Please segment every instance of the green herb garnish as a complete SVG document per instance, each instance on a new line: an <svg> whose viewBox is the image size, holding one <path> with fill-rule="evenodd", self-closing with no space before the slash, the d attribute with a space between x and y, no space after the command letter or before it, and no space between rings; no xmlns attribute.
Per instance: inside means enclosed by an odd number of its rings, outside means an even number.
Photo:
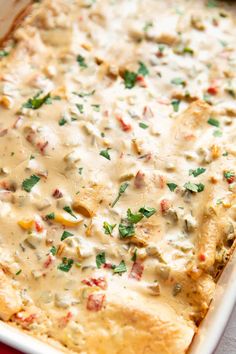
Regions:
<svg viewBox="0 0 236 354"><path fill-rule="evenodd" d="M81 68L87 68L87 63L86 65L85 58L83 56L79 55L78 55L76 59L78 63Z"/></svg>
<svg viewBox="0 0 236 354"><path fill-rule="evenodd" d="M136 82L137 76L137 75L135 72L131 72L126 70L124 74L124 78L125 88L126 88L130 89L134 87Z"/></svg>
<svg viewBox="0 0 236 354"><path fill-rule="evenodd" d="M40 179L41 178L35 175L31 175L30 178L26 179L22 182L22 187L26 192L30 192L33 187L39 182Z"/></svg>
<svg viewBox="0 0 236 354"><path fill-rule="evenodd" d="M206 170L205 168L200 167L194 170L190 169L189 172L189 176L192 175L195 177L196 177L204 173Z"/></svg>
<svg viewBox="0 0 236 354"><path fill-rule="evenodd" d="M128 238L134 236L135 232L134 225L132 224L127 224L129 225L121 223L120 223L118 228L119 230L120 238L123 239Z"/></svg>
<svg viewBox="0 0 236 354"><path fill-rule="evenodd" d="M52 246L49 252L54 256L56 255L57 251L56 247L54 246Z"/></svg>
<svg viewBox="0 0 236 354"><path fill-rule="evenodd" d="M15 274L16 276L20 274L22 271L22 269L18 270Z"/></svg>
<svg viewBox="0 0 236 354"><path fill-rule="evenodd" d="M51 220L55 219L55 213L53 212L48 214L47 213L46 218L47 220Z"/></svg>
<svg viewBox="0 0 236 354"><path fill-rule="evenodd" d="M67 121L63 116L59 121L59 123L58 121L59 126L63 126L64 125L68 122Z"/></svg>
<svg viewBox="0 0 236 354"><path fill-rule="evenodd" d="M222 137L223 133L221 130L216 130L213 132L213 136L216 137Z"/></svg>
<svg viewBox="0 0 236 354"><path fill-rule="evenodd" d="M81 114L85 113L84 112L84 108L82 104L76 104L76 106Z"/></svg>
<svg viewBox="0 0 236 354"><path fill-rule="evenodd" d="M143 207L139 209L140 214L141 213L147 218L151 217L152 215L156 213L156 209L151 207Z"/></svg>
<svg viewBox="0 0 236 354"><path fill-rule="evenodd" d="M145 76L149 74L149 71L145 64L143 62L139 62L139 66L138 73L140 75Z"/></svg>
<svg viewBox="0 0 236 354"><path fill-rule="evenodd" d="M38 97L41 95L41 92L40 92L34 96L32 97L34 98L29 98L27 102L23 104L23 108L25 108L34 109L34 110L38 109L44 104L50 104L51 102L51 100L50 93L49 93L42 97Z"/></svg>
<svg viewBox="0 0 236 354"><path fill-rule="evenodd" d="M179 106L181 101L177 99L175 99L171 101L171 104L173 108L174 112L178 112L179 110Z"/></svg>
<svg viewBox="0 0 236 354"><path fill-rule="evenodd" d="M137 258L137 254L138 250L139 249L135 248L134 252L131 258L131 261L136 262Z"/></svg>
<svg viewBox="0 0 236 354"><path fill-rule="evenodd" d="M143 217L143 214L139 213L137 213L133 214L131 211L131 209L128 209L127 212L127 219L129 223L134 224L138 223Z"/></svg>
<svg viewBox="0 0 236 354"><path fill-rule="evenodd" d="M63 230L63 233L61 237L61 241L62 241L69 237L73 236L75 235L71 233L65 230L64 232Z"/></svg>
<svg viewBox="0 0 236 354"><path fill-rule="evenodd" d="M109 160L111 160L111 158L109 152L110 149L109 148L105 150L101 150L99 154L100 155Z"/></svg>
<svg viewBox="0 0 236 354"><path fill-rule="evenodd" d="M184 184L184 188L185 188L190 191L193 192L197 193L198 192L202 192L204 189L204 185L201 183L197 184L189 182L188 182Z"/></svg>
<svg viewBox="0 0 236 354"><path fill-rule="evenodd" d="M69 271L71 268L74 262L73 259L70 259L66 257L63 257L61 265L60 263L57 268L62 271L65 272L69 272Z"/></svg>
<svg viewBox="0 0 236 354"><path fill-rule="evenodd" d="M218 127L220 126L220 122L216 119L212 118L209 118L207 122L209 122L207 123L213 126Z"/></svg>
<svg viewBox="0 0 236 354"><path fill-rule="evenodd" d="M5 57L9 55L9 54L10 53L5 50L0 50L0 58L1 58Z"/></svg>
<svg viewBox="0 0 236 354"><path fill-rule="evenodd" d="M173 78L171 81L172 84L176 85L180 85L185 86L186 84L186 83L182 78L176 77L178 78Z"/></svg>
<svg viewBox="0 0 236 354"><path fill-rule="evenodd" d="M121 184L120 188L119 189L118 195L114 201L111 206L112 206L112 209L118 201L129 185L126 181L125 183Z"/></svg>
<svg viewBox="0 0 236 354"><path fill-rule="evenodd" d="M119 274L123 273L127 271L127 268L125 263L124 260L122 260L119 265L115 267L113 271L115 274Z"/></svg>
<svg viewBox="0 0 236 354"><path fill-rule="evenodd" d="M112 232L116 225L117 224L109 224L109 223L104 221L103 226L103 227L105 234L113 235L112 234Z"/></svg>
<svg viewBox="0 0 236 354"><path fill-rule="evenodd" d="M177 184L173 183L167 183L167 185L171 192L175 191L175 190L177 186Z"/></svg>
<svg viewBox="0 0 236 354"><path fill-rule="evenodd" d="M69 206L66 206L62 209L71 215L73 217L77 219L76 215L74 214L72 210Z"/></svg>
<svg viewBox="0 0 236 354"><path fill-rule="evenodd" d="M105 252L102 252L96 255L96 262L97 268L101 268L102 265L106 263L106 259Z"/></svg>
<svg viewBox="0 0 236 354"><path fill-rule="evenodd" d="M140 127L143 129L147 129L149 126L144 123L140 122L139 124L139 128Z"/></svg>

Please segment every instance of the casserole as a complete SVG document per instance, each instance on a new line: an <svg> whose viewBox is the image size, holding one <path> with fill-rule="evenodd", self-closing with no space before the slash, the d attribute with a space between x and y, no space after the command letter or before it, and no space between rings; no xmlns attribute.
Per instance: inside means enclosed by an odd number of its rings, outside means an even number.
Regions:
<svg viewBox="0 0 236 354"><path fill-rule="evenodd" d="M235 185L233 130L235 110L233 36L226 28L231 28L234 20L229 9L212 2L201 3L201 10L194 9L196 2L178 1L177 6L171 1L166 4L150 0L147 9L146 2L82 1L45 1L34 5L31 12L5 45L1 53L1 85L2 139L1 217L4 233L1 237L1 272L0 315L3 320L68 351L97 353L102 352L185 353L215 294L215 283L233 251L235 243ZM154 16L155 12L163 14L156 24ZM211 39L211 53L208 47L207 37ZM212 53L217 56L212 65Z"/></svg>

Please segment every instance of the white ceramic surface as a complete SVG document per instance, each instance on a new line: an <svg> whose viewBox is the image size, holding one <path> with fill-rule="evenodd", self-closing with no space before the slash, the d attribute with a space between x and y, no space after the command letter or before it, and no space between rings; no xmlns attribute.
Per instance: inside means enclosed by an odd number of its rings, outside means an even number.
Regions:
<svg viewBox="0 0 236 354"><path fill-rule="evenodd" d="M189 354L211 354L214 352L224 330L235 302L236 298L236 253L227 266L222 275L218 284L215 298L211 305L210 311L200 327L198 335L195 338ZM0 341L1 341L20 350L25 353L32 354L58 354L60 352L33 338L11 327L0 321ZM29 0L0 0L0 39L5 35L13 20L17 13L21 12L26 4L30 2ZM217 353L229 354L227 345L223 351ZM236 353L236 348L234 348L232 353Z"/></svg>

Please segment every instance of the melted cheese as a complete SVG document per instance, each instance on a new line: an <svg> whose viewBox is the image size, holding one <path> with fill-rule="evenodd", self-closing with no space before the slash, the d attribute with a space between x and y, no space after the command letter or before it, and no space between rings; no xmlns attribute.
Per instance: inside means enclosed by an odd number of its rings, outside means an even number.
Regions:
<svg viewBox="0 0 236 354"><path fill-rule="evenodd" d="M97 0L44 1L33 5L33 9L6 45L3 57L0 61L0 143L1 168L0 191L1 247L0 264L7 277L6 293L12 292L12 305L3 304L4 319L44 339L50 338L61 343L61 350L83 353L185 353L200 321L205 315L213 295L217 274L227 260L234 239L235 153L234 147L236 106L235 55L235 19L233 9L211 1Z"/></svg>

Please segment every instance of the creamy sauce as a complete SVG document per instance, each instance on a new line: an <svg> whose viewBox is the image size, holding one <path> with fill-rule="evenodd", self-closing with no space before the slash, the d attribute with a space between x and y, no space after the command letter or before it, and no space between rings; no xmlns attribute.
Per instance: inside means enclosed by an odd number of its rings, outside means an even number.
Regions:
<svg viewBox="0 0 236 354"><path fill-rule="evenodd" d="M15 295L15 306L6 305L0 317L42 338L60 342L60 349L83 353L185 353L199 324L205 315L213 295L217 275L226 262L234 240L235 217L234 196L236 189L235 173L236 59L234 9L211 1L183 1L125 0L81 1L45 0L33 6L32 11L1 52L0 67L0 143L1 168L0 191L1 247L0 264L6 281ZM0 303L4 303L4 284L3 293Z"/></svg>

